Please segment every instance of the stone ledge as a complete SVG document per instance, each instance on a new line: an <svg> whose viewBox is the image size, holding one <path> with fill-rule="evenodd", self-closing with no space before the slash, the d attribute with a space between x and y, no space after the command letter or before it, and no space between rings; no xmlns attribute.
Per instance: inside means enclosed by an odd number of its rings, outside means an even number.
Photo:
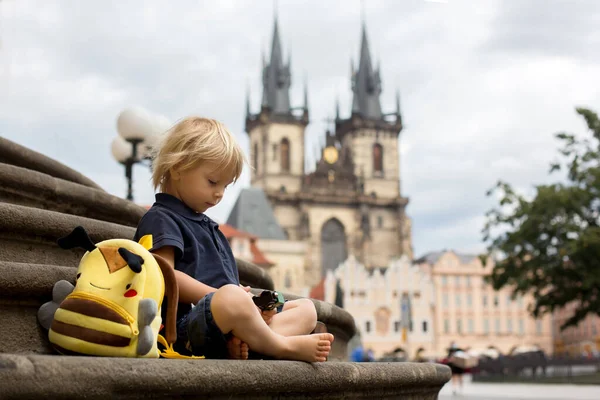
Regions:
<svg viewBox="0 0 600 400"><path fill-rule="evenodd" d="M287 361L172 360L152 360L134 359L0 354L0 391L5 399L17 399L34 397L47 398L70 398L103 399L108 398L131 399L166 399L177 398L226 399L236 398L253 399L376 399L435 400L441 387L450 379L450 368L439 364L425 363L352 363L330 362L315 364Z"/></svg>
<svg viewBox="0 0 600 400"><path fill-rule="evenodd" d="M66 250L60 249L56 244L57 239L70 233L74 227L80 225L85 227L94 243L113 238L132 238L135 233L135 228L108 222L46 210L5 203L0 203L0 260L36 265L43 264L71 267L77 267L84 251L80 249ZM261 268L253 264L238 259L236 260L242 283L247 285L269 289L273 289L273 282L269 275Z"/></svg>
<svg viewBox="0 0 600 400"><path fill-rule="evenodd" d="M0 162L13 165L32 170L37 171L72 182L78 183L82 185L101 190L104 190L91 180L78 172L42 154L22 146L7 139L0 137Z"/></svg>
<svg viewBox="0 0 600 400"><path fill-rule="evenodd" d="M36 208L46 209L63 213L77 215L104 221L117 223L135 227L146 211L143 207L131 202L109 194L104 191L50 176L44 173L15 166L0 163L0 201Z"/></svg>

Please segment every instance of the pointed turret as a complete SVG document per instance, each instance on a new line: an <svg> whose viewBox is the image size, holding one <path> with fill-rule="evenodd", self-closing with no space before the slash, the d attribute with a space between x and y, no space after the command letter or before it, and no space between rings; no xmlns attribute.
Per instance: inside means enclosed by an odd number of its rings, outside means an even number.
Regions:
<svg viewBox="0 0 600 400"><path fill-rule="evenodd" d="M289 90L291 83L290 65L284 65L283 60L283 55L280 38L277 17L275 17L271 49L270 60L263 68L263 99L262 103L263 107L268 108L272 113L282 115L291 115Z"/></svg>
<svg viewBox="0 0 600 400"><path fill-rule="evenodd" d="M371 58L365 24L363 20L360 56L357 72L353 73L352 80L353 98L352 113L366 119L376 119L378 120L382 118L382 114L379 96L381 92L381 82L379 74L379 70L374 70Z"/></svg>
<svg viewBox="0 0 600 400"><path fill-rule="evenodd" d="M397 90L396 95L396 116L399 122L401 123L401 119L400 100L400 94L399 90Z"/></svg>
<svg viewBox="0 0 600 400"><path fill-rule="evenodd" d="M305 78L304 87L304 103L303 105L304 111L307 115L308 113L308 87L306 79Z"/></svg>
<svg viewBox="0 0 600 400"><path fill-rule="evenodd" d="M250 89L251 88L247 87L246 92L246 118L248 118L252 115L251 112L251 106L250 93Z"/></svg>

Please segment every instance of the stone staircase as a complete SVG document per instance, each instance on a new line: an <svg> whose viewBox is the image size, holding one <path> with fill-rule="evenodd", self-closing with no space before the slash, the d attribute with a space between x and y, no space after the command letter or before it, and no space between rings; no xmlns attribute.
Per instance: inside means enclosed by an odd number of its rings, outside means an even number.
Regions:
<svg viewBox="0 0 600 400"><path fill-rule="evenodd" d="M62 278L74 283L76 267L84 251L59 249L55 242L58 238L67 234L77 225L84 225L94 243L111 238L131 238L145 209L127 201L108 194L87 178L63 165L42 155L0 137L0 321L0 353L0 398L25 398L43 396L54 398L174 398L178 397L218 399L225 398L269 399L276 398L382 398L435 399L440 388L450 377L449 368L435 364L381 363L362 364L339 362L346 359L347 344L356 331L353 318L345 311L333 305L314 300L319 318L336 337L329 362L316 365L288 361L160 360L58 356L50 348L46 333L37 322L36 316L39 306L50 299L53 284ZM264 269L238 259L241 283L257 288L273 289L273 283Z"/></svg>

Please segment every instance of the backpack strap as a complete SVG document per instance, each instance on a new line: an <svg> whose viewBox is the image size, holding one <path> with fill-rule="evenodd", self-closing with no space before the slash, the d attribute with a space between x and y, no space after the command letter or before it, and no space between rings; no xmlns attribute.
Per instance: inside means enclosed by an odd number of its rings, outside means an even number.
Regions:
<svg viewBox="0 0 600 400"><path fill-rule="evenodd" d="M176 320L179 297L178 287L175 275L174 268L169 264L167 260L159 255L152 253L162 271L164 279L166 295L168 300L166 320L165 323L165 337L158 335L158 342L165 347L164 351L159 354L164 358L179 359L203 359L205 356L189 356L181 355L172 348L177 339Z"/></svg>

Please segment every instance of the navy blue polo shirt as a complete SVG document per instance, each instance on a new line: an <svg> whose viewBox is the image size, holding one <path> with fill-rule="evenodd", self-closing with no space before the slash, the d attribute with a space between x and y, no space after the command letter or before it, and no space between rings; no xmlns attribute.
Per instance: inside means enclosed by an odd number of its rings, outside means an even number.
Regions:
<svg viewBox="0 0 600 400"><path fill-rule="evenodd" d="M218 228L218 224L204 214L195 212L176 197L163 193L158 193L155 197L156 201L139 222L134 239L136 242L145 235L152 234L153 246L151 251L167 246L173 246L175 254L174 260L175 269L183 272L201 282L212 287L219 288L227 284L239 285L239 276L234 256L227 240ZM178 318L189 312L192 306L180 303L178 309Z"/></svg>

